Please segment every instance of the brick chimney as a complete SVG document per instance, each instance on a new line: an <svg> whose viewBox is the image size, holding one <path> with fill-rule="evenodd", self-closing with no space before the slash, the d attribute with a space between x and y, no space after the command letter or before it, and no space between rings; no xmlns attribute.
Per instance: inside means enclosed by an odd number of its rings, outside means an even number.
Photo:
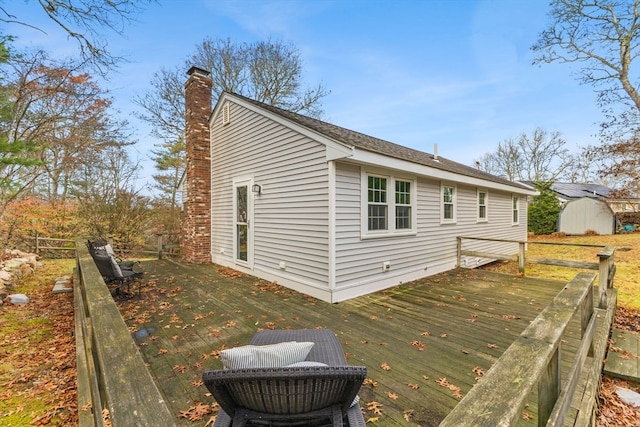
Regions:
<svg viewBox="0 0 640 427"><path fill-rule="evenodd" d="M186 129L185 139L186 149L186 200L183 200L181 255L183 261L189 263L211 263L211 164L209 119L212 112L212 81L208 71L192 66L187 73L189 77L185 85Z"/></svg>

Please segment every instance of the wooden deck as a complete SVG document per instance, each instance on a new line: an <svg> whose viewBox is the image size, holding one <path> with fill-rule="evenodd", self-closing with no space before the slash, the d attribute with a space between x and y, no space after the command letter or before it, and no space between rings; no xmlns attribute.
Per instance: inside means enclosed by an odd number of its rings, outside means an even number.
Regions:
<svg viewBox="0 0 640 427"><path fill-rule="evenodd" d="M267 328L329 328L337 334L351 365L365 365L368 369L368 380L359 393L366 418L381 426L405 425L437 426L442 420L538 314L564 286L563 282L517 277L475 270L457 270L337 304L326 303L279 286L210 265L187 266L166 260L144 262L146 273L141 297L119 303L122 313L159 387L177 418L196 402L213 403L200 381L203 370L222 368L216 353L221 349L246 344L257 330ZM563 366L571 363L580 337L578 318L571 321L563 341ZM532 396L530 404L524 410L520 425L536 425L536 398ZM184 425L205 425L209 417L195 423L182 419L178 421ZM610 327L600 322L600 330Z"/></svg>

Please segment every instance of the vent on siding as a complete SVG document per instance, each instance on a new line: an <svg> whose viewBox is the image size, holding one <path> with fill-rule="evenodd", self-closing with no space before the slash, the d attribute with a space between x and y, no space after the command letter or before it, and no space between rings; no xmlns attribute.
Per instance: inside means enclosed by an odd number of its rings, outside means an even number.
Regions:
<svg viewBox="0 0 640 427"><path fill-rule="evenodd" d="M222 119L223 125L228 125L230 122L230 107L229 102L226 102L223 107L222 116L223 116Z"/></svg>

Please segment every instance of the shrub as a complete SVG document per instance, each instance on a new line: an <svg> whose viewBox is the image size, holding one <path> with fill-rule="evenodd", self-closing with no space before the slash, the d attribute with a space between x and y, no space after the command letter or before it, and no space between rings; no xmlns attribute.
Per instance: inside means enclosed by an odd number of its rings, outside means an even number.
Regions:
<svg viewBox="0 0 640 427"><path fill-rule="evenodd" d="M551 189L551 183L544 183L535 185L540 194L534 197L532 202L528 208L528 231L535 233L537 235L547 235L556 232L558 219L561 208L555 193Z"/></svg>

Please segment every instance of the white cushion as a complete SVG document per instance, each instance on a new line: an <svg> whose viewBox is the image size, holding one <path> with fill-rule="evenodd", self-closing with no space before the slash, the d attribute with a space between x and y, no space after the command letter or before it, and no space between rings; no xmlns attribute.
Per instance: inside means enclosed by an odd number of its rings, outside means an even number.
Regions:
<svg viewBox="0 0 640 427"><path fill-rule="evenodd" d="M268 368L277 367L281 367L295 363L304 361L309 353L314 344L313 342L297 342L293 341L261 346L248 345L224 350L220 351L224 369Z"/></svg>
<svg viewBox="0 0 640 427"><path fill-rule="evenodd" d="M326 364L321 362L311 361L300 361L302 362L298 362L288 365L284 366L286 367L324 367L329 366Z"/></svg>

